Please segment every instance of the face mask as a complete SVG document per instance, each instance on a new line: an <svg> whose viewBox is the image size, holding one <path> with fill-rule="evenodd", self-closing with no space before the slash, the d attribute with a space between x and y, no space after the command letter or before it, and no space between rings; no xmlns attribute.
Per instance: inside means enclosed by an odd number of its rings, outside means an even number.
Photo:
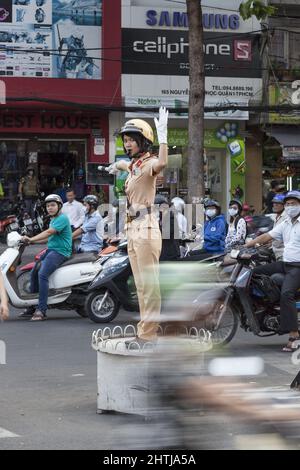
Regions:
<svg viewBox="0 0 300 470"><path fill-rule="evenodd" d="M112 207L112 214L116 214L118 210L118 208L116 207Z"/></svg>
<svg viewBox="0 0 300 470"><path fill-rule="evenodd" d="M216 209L207 209L205 212L206 215L210 218L214 217L215 216L217 212Z"/></svg>
<svg viewBox="0 0 300 470"><path fill-rule="evenodd" d="M233 208L229 208L228 211L229 215L233 217L238 214L238 210Z"/></svg>
<svg viewBox="0 0 300 470"><path fill-rule="evenodd" d="M287 206L285 209L285 211L290 218L292 218L297 217L300 213L300 206Z"/></svg>
<svg viewBox="0 0 300 470"><path fill-rule="evenodd" d="M86 216L89 212L89 208L88 207L84 207L84 212Z"/></svg>

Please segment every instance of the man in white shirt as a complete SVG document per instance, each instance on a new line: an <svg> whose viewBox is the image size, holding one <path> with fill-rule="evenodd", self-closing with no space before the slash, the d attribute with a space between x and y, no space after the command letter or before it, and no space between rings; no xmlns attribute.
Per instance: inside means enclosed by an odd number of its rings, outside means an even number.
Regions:
<svg viewBox="0 0 300 470"><path fill-rule="evenodd" d="M76 230L83 224L85 216L85 209L83 204L75 200L76 196L73 189L68 189L66 193L67 201L63 206L62 212L68 217L71 225L72 231Z"/></svg>
<svg viewBox="0 0 300 470"><path fill-rule="evenodd" d="M273 228L282 223L288 217L284 209L284 202L285 196L282 194L278 194L274 196L272 201L273 207L273 214L268 215L274 222ZM284 245L282 240L273 239L272 244L272 248L277 262L278 261L282 261L283 257Z"/></svg>
<svg viewBox="0 0 300 470"><path fill-rule="evenodd" d="M282 223L278 225L269 232L258 237L246 244L247 247L253 247L257 244L265 244L273 240L278 240L283 242L284 246L283 257L283 261L279 261L264 266L260 266L254 269L254 274L265 274L270 276L276 273L281 273L285 275L281 290L280 311L280 327L282 332L289 332L289 340L287 346L283 348L283 352L292 352L300 347L300 341L298 329L298 322L296 304L296 295L297 291L300 287L300 191L289 191L284 198L285 208L285 212L288 217Z"/></svg>

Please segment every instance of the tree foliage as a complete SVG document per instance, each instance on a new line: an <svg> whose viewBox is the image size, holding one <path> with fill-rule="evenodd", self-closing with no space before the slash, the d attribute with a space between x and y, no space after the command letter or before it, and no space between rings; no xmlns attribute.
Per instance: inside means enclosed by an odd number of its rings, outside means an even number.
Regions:
<svg viewBox="0 0 300 470"><path fill-rule="evenodd" d="M264 20L267 16L271 16L275 13L276 9L275 7L266 5L263 0L248 0L245 2L240 3L239 12L244 20L250 19L253 15L254 16L259 20Z"/></svg>

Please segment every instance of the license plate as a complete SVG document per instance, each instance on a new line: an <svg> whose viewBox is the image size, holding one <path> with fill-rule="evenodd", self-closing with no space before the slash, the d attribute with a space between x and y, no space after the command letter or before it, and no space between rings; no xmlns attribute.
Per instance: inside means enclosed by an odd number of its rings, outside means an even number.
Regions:
<svg viewBox="0 0 300 470"><path fill-rule="evenodd" d="M24 222L25 225L28 226L26 225L31 225L32 223L32 219L25 219Z"/></svg>
<svg viewBox="0 0 300 470"><path fill-rule="evenodd" d="M10 224L10 226L11 230L15 230L19 228L18 223L14 223Z"/></svg>

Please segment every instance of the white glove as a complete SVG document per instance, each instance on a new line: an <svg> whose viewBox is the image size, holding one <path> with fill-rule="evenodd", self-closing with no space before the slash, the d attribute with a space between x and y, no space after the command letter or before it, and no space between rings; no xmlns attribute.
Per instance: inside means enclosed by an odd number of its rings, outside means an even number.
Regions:
<svg viewBox="0 0 300 470"><path fill-rule="evenodd" d="M167 144L167 136L168 112L165 107L160 107L159 112L159 118L154 118L154 120L157 132L158 140L159 144Z"/></svg>
<svg viewBox="0 0 300 470"><path fill-rule="evenodd" d="M112 163L112 164L105 168L105 172L106 171L110 174L117 174L119 171L117 167L117 163Z"/></svg>

